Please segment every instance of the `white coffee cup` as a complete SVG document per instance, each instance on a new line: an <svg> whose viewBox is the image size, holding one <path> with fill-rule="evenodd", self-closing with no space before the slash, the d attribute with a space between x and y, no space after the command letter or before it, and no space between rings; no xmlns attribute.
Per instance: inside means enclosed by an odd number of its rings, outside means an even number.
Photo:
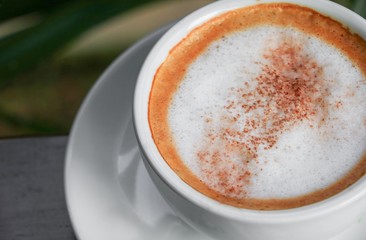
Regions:
<svg viewBox="0 0 366 240"><path fill-rule="evenodd" d="M182 219L194 228L217 239L268 240L307 240L311 239L320 240L325 240L340 233L359 220L366 211L366 180L365 176L342 192L321 202L306 206L287 210L265 211L242 209L219 203L198 192L181 180L163 159L153 141L150 130L148 119L148 107L149 95L155 73L166 57L171 49L196 27L214 17L230 10L255 4L273 2L285 2L297 4L311 8L342 23L366 40L366 20L349 10L333 2L325 0L227 0L215 2L196 11L180 21L167 32L154 47L147 58L140 72L136 87L134 101L134 121L136 133L145 165L152 179L164 198Z"/></svg>

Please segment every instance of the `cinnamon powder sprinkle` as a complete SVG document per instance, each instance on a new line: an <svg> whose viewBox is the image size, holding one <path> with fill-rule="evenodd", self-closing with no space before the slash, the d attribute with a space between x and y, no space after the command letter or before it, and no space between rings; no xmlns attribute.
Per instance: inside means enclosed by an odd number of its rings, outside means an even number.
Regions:
<svg viewBox="0 0 366 240"><path fill-rule="evenodd" d="M199 157L202 171L208 174L197 175L187 166L177 150L169 123L168 114L171 101L192 62L196 59L215 41L228 34L261 25L271 25L297 29L337 48L359 68L363 75L366 75L366 54L366 43L364 39L340 23L311 9L297 5L285 3L267 3L233 10L213 18L193 30L173 48L165 60L156 72L150 94L148 114L151 133L155 143L164 159L182 180L203 194L219 202L241 208L274 210L292 208L306 205L323 200L345 189L365 174L366 158L365 156L352 170L338 181L324 189L296 197L283 199L261 199L251 198L247 193L255 175L267 164L268 159L261 159L255 155L266 148L273 150L277 148L279 137L283 132L299 123L312 123L314 129L328 123L327 106L333 110L344 107L342 103L325 105L328 93L327 88L322 79L322 69L304 53L305 47L286 41L272 49L266 49L265 53L266 57L265 61L257 63L262 71L258 76L243 81L243 85L237 89L230 90L232 95L226 105L220 128L216 127L215 122L221 119L211 118L217 114L202 116L206 122L206 138L197 153ZM316 76L316 78L309 77L309 83L303 80L295 81L280 69L291 69L291 65L297 69L296 74L300 76ZM256 79L260 80L256 89L248 89ZM285 56L296 61L289 61L289 65L285 64ZM221 187L226 183L233 183L230 188ZM354 96L355 92L351 90L345 97ZM276 52L288 52L284 55L270 53ZM211 157L216 149L215 160ZM266 101L258 96L267 96ZM225 162L230 163L225 168ZM300 68L301 64L307 68ZM295 99L292 104L290 99Z"/></svg>
<svg viewBox="0 0 366 240"><path fill-rule="evenodd" d="M247 194L247 186L251 184L251 179L254 173L251 169L254 165L265 164L266 160L259 158L258 152L269 150L275 146L281 134L290 129L298 123L305 122L311 127L321 126L328 115L328 104L326 100L329 93L325 83L322 67L304 51L304 47L291 39L285 38L274 48L269 48L265 50L263 55L264 61L259 64L262 72L254 79L248 81L257 81L257 86L252 90L248 89L248 82L244 82L240 88L231 88L229 92L231 96L224 108L219 128L215 127L211 121L207 121L206 137L207 141L204 146L197 154L203 179L216 191L226 196L234 198L244 198ZM337 107L341 107L341 103L337 103Z"/></svg>

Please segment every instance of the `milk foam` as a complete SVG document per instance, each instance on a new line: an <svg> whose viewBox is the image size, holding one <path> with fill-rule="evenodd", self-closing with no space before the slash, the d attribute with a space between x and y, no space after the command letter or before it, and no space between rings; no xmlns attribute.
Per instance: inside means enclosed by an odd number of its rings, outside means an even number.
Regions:
<svg viewBox="0 0 366 240"><path fill-rule="evenodd" d="M169 110L169 123L178 153L183 161L194 174L211 188L225 195L232 197L269 198L288 198L306 194L330 185L345 175L364 155L366 143L366 89L365 78L350 60L333 47L313 36L309 36L294 29L272 26L259 26L245 31L233 33L212 43L208 49L192 63L173 98ZM324 125L316 121L325 116L317 115L310 119L297 122L279 133L276 143L268 149L262 146L257 149L257 156L246 162L248 156L243 157L243 152L229 153L229 157L221 164L210 167L206 164L203 168L199 155L208 146L210 154L216 149L223 149L221 142L208 140L208 131L212 135L217 135L224 128L240 129L247 119L263 118L264 114L261 109L246 113L240 112L236 124L230 124L222 118L227 115L228 101L237 99L236 89L242 89L245 82L245 93L251 92L258 84L255 80L262 70L264 64L268 61L263 54L266 50L276 47L282 41L293 41L300 42L306 54L312 58L323 70L322 74L328 93L326 100L329 105ZM226 171L237 170L238 174L224 177L225 183L210 177L213 171L217 175L221 168ZM244 190L233 192L227 191L228 185L234 184ZM259 131L252 131L251 134L259 134ZM247 177L239 172L248 172ZM238 186L238 178L243 179ZM238 108L230 112L235 114Z"/></svg>

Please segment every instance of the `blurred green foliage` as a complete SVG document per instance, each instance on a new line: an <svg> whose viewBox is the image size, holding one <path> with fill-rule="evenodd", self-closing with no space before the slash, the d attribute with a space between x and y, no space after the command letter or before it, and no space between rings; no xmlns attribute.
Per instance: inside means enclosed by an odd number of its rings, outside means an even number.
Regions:
<svg viewBox="0 0 366 240"><path fill-rule="evenodd" d="M148 3L156 2L160 0L72 0L2 0L0 4L0 21L4 22L26 15L36 15L39 20L31 27L0 37L0 137L29 134L67 134L80 102L95 80L116 55L110 55L104 56L100 59L78 59L79 62L65 63L56 63L51 59L57 52L86 31L115 16Z"/></svg>
<svg viewBox="0 0 366 240"><path fill-rule="evenodd" d="M41 133L67 133L69 126L50 121L41 113L36 117L26 117L16 114L8 109L20 108L16 98L20 91L23 96L27 96L26 88L41 89L48 91L64 91L56 94L66 94L63 101L73 100L77 94L71 89L58 86L61 90L55 89L57 84L47 81L47 74L57 74L58 69L49 64L44 68L41 74L23 77L25 71L37 69L42 69L42 65L59 50L81 34L102 22L126 11L157 0L59 0L0 0L0 21L6 21L29 14L37 14L40 20L35 25L0 38L0 102L4 101L1 96L13 100L0 103L0 123L5 122L20 130L14 133L18 134L23 132L36 134ZM333 0L339 3L366 17L366 0ZM71 81L67 84L82 87L86 92L93 82L84 85L77 82L77 69L74 76L67 78ZM96 78L100 72L96 72L95 69L89 69L92 78ZM9 90L6 86L15 84L21 82L15 90ZM61 112L55 118L63 118L62 107L56 110ZM43 93L42 99L52 98ZM41 110L46 112L50 105L44 108L40 107ZM41 106L42 102L33 101ZM31 93L28 97L33 98ZM2 135L0 126L0 136ZM108 58L107 62L112 61Z"/></svg>
<svg viewBox="0 0 366 240"><path fill-rule="evenodd" d="M32 67L40 61L45 59L60 48L85 31L103 21L129 9L148 2L145 0L136 0L132 1L124 0L100 0L78 1L48 1L36 0L37 5L28 5L28 8L22 7L14 9L7 14L10 17L20 16L15 9L19 9L22 13L31 13L31 11L39 11L40 14L44 15L42 21L38 24L27 29L15 33L0 39L0 86L5 85L17 74ZM15 5L13 0L12 1L13 6L22 6L21 3ZM25 1L15 0L19 2L27 2ZM0 19L5 17L0 16Z"/></svg>

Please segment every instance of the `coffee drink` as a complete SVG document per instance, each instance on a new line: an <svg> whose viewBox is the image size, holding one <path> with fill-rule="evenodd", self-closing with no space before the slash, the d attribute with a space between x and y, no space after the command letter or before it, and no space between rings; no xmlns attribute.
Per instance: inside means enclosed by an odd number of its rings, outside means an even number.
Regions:
<svg viewBox="0 0 366 240"><path fill-rule="evenodd" d="M287 3L269 3L233 10L216 17L196 28L172 49L156 73L150 95L149 106L149 122L153 138L163 158L182 180L198 191L222 203L243 208L264 210L287 209L303 206L329 198L347 188L363 176L366 170L366 42L340 23L311 9Z"/></svg>

